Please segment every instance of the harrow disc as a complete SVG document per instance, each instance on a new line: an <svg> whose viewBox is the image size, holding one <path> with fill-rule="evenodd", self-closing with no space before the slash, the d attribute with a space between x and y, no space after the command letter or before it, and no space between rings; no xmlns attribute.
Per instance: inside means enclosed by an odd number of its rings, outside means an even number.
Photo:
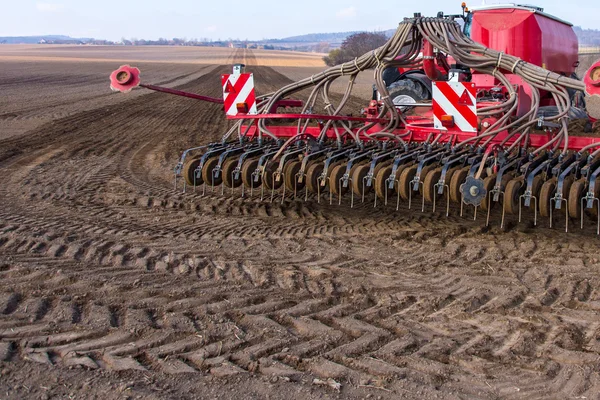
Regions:
<svg viewBox="0 0 600 400"><path fill-rule="evenodd" d="M593 208L589 209L588 210L592 216L597 217L599 212L598 208L598 204L595 200L593 203ZM594 196L599 199L600 193L600 178L597 178L595 184L594 192Z"/></svg>
<svg viewBox="0 0 600 400"><path fill-rule="evenodd" d="M201 185L203 182L201 177L197 177L194 183L194 174L197 167L199 166L200 161L199 157L195 159L191 158L186 160L183 166L182 170L182 174L187 185Z"/></svg>
<svg viewBox="0 0 600 400"><path fill-rule="evenodd" d="M441 177L442 171L442 167L438 167L430 171L425 177L423 184L423 196L426 202L433 203L434 199L439 199L442 195L438 194L436 185L439 181Z"/></svg>
<svg viewBox="0 0 600 400"><path fill-rule="evenodd" d="M419 192L422 196L423 195L424 183L424 181L427 176L432 170L436 169L436 165L432 164L426 166L424 166L422 170L421 169L420 180L421 184L419 186Z"/></svg>
<svg viewBox="0 0 600 400"><path fill-rule="evenodd" d="M202 169L202 181L208 185L212 185L217 186L221 184L223 180L222 179L223 175L221 170L218 177L215 177L213 172L214 168L218 165L219 161L219 156L213 156L206 160Z"/></svg>
<svg viewBox="0 0 600 400"><path fill-rule="evenodd" d="M412 189L411 181L413 180L416 174L418 167L417 165L412 165L412 166L405 168L400 175L399 179L398 188L400 196L403 200L408 200Z"/></svg>
<svg viewBox="0 0 600 400"><path fill-rule="evenodd" d="M538 175L534 177L532 184L532 188L531 190L532 196L536 197L539 202L539 195L542 187L544 183L544 178L540 175Z"/></svg>
<svg viewBox="0 0 600 400"><path fill-rule="evenodd" d="M254 173L258 166L259 158L252 158L247 160L243 164L241 168L241 175L242 181L247 188L258 187L262 184L262 180L260 175L257 182L252 182L254 177L252 174Z"/></svg>
<svg viewBox="0 0 600 400"><path fill-rule="evenodd" d="M510 180L506 186L504 196L504 208L507 214L517 214L519 210L520 197L523 191L524 187L524 177L520 177L515 179Z"/></svg>
<svg viewBox="0 0 600 400"><path fill-rule="evenodd" d="M263 177L263 181L265 188L269 189L279 189L283 183L283 179L279 179L279 181L275 180L275 173L277 169L278 162L274 161L269 161L266 165L264 170Z"/></svg>
<svg viewBox="0 0 600 400"><path fill-rule="evenodd" d="M329 186L331 192L336 195L342 195L346 193L349 188L348 186L344 187L340 181L346 171L346 164L340 163L334 167L331 171L330 175Z"/></svg>
<svg viewBox="0 0 600 400"><path fill-rule="evenodd" d="M237 188L242 184L242 180L240 176L236 179L232 176L233 172L237 165L239 161L239 157L234 157L226 160L223 164L222 171L222 175L223 183L226 187L231 188Z"/></svg>
<svg viewBox="0 0 600 400"><path fill-rule="evenodd" d="M585 186L585 179L583 178L574 182L571 186L569 191L568 200L568 212L570 217L575 218L580 218L581 208L580 201L584 194Z"/></svg>
<svg viewBox="0 0 600 400"><path fill-rule="evenodd" d="M490 193L490 191L494 188L496 181L497 176L496 174L492 174L492 175L486 177L483 181L483 187L486 191L486 195L485 197L479 206L482 211L487 211L488 209L488 204ZM495 203L494 201L490 202L490 209L494 207Z"/></svg>
<svg viewBox="0 0 600 400"><path fill-rule="evenodd" d="M364 189L364 195L368 194L372 190L372 186L366 186L365 178L368 173L370 168L370 164L363 164L359 165L352 169L353 171L351 176L352 180L352 189L355 195L359 196L363 196L363 187Z"/></svg>
<svg viewBox="0 0 600 400"><path fill-rule="evenodd" d="M315 162L309 165L306 172L306 186L309 191L317 195L319 188L318 190L319 183L318 179L323 172L324 166L323 162Z"/></svg>
<svg viewBox="0 0 600 400"><path fill-rule="evenodd" d="M552 178L544 183L541 188L539 198L539 206L540 216L545 217L549 217L550 215L551 199L554 195L556 191L557 182L557 178Z"/></svg>
<svg viewBox="0 0 600 400"><path fill-rule="evenodd" d="M286 164L283 171L284 177L284 182L286 189L292 192L303 189L305 186L305 180L298 183L296 175L300 171L301 165L301 161L295 160Z"/></svg>
<svg viewBox="0 0 600 400"><path fill-rule="evenodd" d="M471 166L467 166L455 171L452 175L449 185L449 190L450 200L456 203L460 203L462 200L462 196L460 190L461 185L464 183L468 175Z"/></svg>
<svg viewBox="0 0 600 400"><path fill-rule="evenodd" d="M374 189L376 194L378 198L383 199L385 198L387 180L390 176L393 168L392 165L386 165L381 167L377 172L376 170L374 185Z"/></svg>

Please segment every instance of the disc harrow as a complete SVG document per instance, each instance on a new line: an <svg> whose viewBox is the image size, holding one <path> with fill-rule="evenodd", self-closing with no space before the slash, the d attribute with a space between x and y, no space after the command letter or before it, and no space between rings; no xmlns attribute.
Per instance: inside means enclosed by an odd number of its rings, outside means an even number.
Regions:
<svg viewBox="0 0 600 400"><path fill-rule="evenodd" d="M583 113L589 127L596 124L597 110L582 109L580 98L596 105L600 94L600 61L591 67L583 81L541 68L514 55L501 52L472 40L454 19L461 17L468 23L473 16L465 10L461 16L416 17L405 19L385 45L360 57L251 100L256 102L257 113L248 112L255 105L228 100L236 89L224 75L224 102L228 117L236 122L219 142L186 150L175 168L175 188L183 177L183 190L220 191L272 202L300 199L355 207L357 203L372 203L374 207L385 207L395 200L395 210L419 208L421 212L438 212L441 204L446 217L451 214L453 204L462 217L471 208L475 220L480 209L486 214L486 225L497 215L503 228L509 219L521 222L530 216L536 226L543 217L552 228L558 215L563 215L567 232L570 220L577 220L582 228L585 221L594 219L600 235L600 138L570 135L570 123ZM382 73L391 67L423 73L432 83L432 98L425 102L403 102L391 97ZM357 75L366 70L373 71L376 91L361 116L344 115ZM126 91L139 84L139 72L127 66L113 74L116 89ZM330 95L331 83L340 78L348 79L347 88L337 105ZM243 76L243 66L237 65L232 76L237 83ZM309 96L303 101L289 99L308 88ZM277 113L281 107L295 108L298 113ZM450 114L443 106L449 100L455 112ZM288 120L296 121L295 125L283 125ZM315 112L322 102L322 113Z"/></svg>

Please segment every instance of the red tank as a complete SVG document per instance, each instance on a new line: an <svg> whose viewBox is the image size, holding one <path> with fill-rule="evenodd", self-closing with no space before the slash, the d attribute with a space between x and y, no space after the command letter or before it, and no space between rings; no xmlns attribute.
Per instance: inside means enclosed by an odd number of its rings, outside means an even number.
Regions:
<svg viewBox="0 0 600 400"><path fill-rule="evenodd" d="M471 29L471 38L493 49L519 57L524 60L554 72L561 73L569 76L575 71L578 60L578 40L571 24L543 12L543 9L529 6L509 5L499 5L474 8Z"/></svg>

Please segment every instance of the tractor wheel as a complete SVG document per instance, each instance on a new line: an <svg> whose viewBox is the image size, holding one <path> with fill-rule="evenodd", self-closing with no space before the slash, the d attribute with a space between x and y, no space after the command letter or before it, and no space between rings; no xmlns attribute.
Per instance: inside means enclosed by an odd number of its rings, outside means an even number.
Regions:
<svg viewBox="0 0 600 400"><path fill-rule="evenodd" d="M300 170L302 162L297 160L295 160L286 164L284 168L284 182L286 189L292 192L296 191L301 190L305 187L305 179L301 183L297 181L297 175Z"/></svg>
<svg viewBox="0 0 600 400"><path fill-rule="evenodd" d="M203 182L201 177L197 177L194 181L194 176L196 168L200 165L200 158L192 159L194 158L189 158L184 164L182 170L182 174L186 184L191 186L196 185L201 185Z"/></svg>
<svg viewBox="0 0 600 400"><path fill-rule="evenodd" d="M364 179L367 175L370 169L370 163L366 163L353 168L353 172L351 176L352 178L352 189L355 195L362 197L363 193L363 183L364 185L364 195L368 194L372 190L372 186L366 186L366 183Z"/></svg>
<svg viewBox="0 0 600 400"><path fill-rule="evenodd" d="M539 198L538 200L539 204L540 217L550 217L551 198L555 195L557 183L557 178L552 178L544 183L541 188Z"/></svg>
<svg viewBox="0 0 600 400"><path fill-rule="evenodd" d="M426 202L433 203L434 199L439 200L441 196L437 191L438 187L434 186L439 182L442 172L442 167L438 167L430 171L425 177L423 184L423 196Z"/></svg>
<svg viewBox="0 0 600 400"><path fill-rule="evenodd" d="M462 200L462 195L460 191L460 187L465 181L468 175L471 166L467 166L460 169L453 173L449 185L449 193L451 202L460 203Z"/></svg>
<svg viewBox="0 0 600 400"><path fill-rule="evenodd" d="M241 177L234 179L232 175L239 161L239 157L234 157L226 160L223 164L222 171L222 175L223 183L226 187L231 188L235 188L239 187L242 183Z"/></svg>
<svg viewBox="0 0 600 400"><path fill-rule="evenodd" d="M214 186L219 186L222 182L222 173L220 173L218 177L214 177L214 173L213 172L214 168L218 165L220 156L214 156L207 159L202 169L202 179L207 185Z"/></svg>
<svg viewBox="0 0 600 400"><path fill-rule="evenodd" d="M244 161L242 165L241 171L241 175L242 181L247 188L258 187L262 184L262 180L260 176L259 177L258 182L253 182L254 177L252 174L256 171L259 162L259 158L252 158Z"/></svg>
<svg viewBox="0 0 600 400"><path fill-rule="evenodd" d="M334 194L339 196L344 194L348 191L348 187L339 187L343 184L339 181L344 175L346 171L347 164L341 163L334 167L331 171L330 177L329 184L330 191Z"/></svg>
<svg viewBox="0 0 600 400"><path fill-rule="evenodd" d="M426 87L419 82L411 79L402 79L391 84L388 88L390 98L394 104L412 104L424 101L430 98L429 92ZM413 108L409 106L404 106L400 107L401 111L405 112Z"/></svg>
<svg viewBox="0 0 600 400"><path fill-rule="evenodd" d="M580 218L581 214L581 199L584 195L585 185L585 179L579 179L571 185L568 197L568 213L571 218Z"/></svg>
<svg viewBox="0 0 600 400"><path fill-rule="evenodd" d="M309 191L315 194L317 194L319 191L318 187L320 183L318 179L321 175L324 169L324 164L321 160L321 162L316 162L308 166L306 173L306 186Z"/></svg>
<svg viewBox="0 0 600 400"><path fill-rule="evenodd" d="M412 191L412 187L411 182L414 178L416 174L418 166L416 165L412 165L404 169L400 175L399 179L398 188L400 196L403 200L407 201L411 196L410 192Z"/></svg>
<svg viewBox="0 0 600 400"><path fill-rule="evenodd" d="M524 181L523 177L519 177L508 182L508 183L505 189L504 198L504 208L506 213L514 215L518 213L520 200L524 187Z"/></svg>
<svg viewBox="0 0 600 400"><path fill-rule="evenodd" d="M483 186L486 191L486 195L485 197L479 206L482 211L487 211L488 209L488 204L490 193L490 191L494 188L496 181L497 176L496 174L492 174L492 175L486 177L483 181ZM496 202L490 202L490 209L494 207L495 203Z"/></svg>
<svg viewBox="0 0 600 400"><path fill-rule="evenodd" d="M383 167L379 170L375 176L374 187L377 197L383 200L385 197L387 181L391 174L393 167L392 165L388 165Z"/></svg>

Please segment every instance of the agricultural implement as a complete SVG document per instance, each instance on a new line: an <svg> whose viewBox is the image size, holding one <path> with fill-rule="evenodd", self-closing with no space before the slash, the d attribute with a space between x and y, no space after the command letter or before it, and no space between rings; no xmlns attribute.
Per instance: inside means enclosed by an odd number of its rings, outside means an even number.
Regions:
<svg viewBox="0 0 600 400"><path fill-rule="evenodd" d="M487 215L486 224L490 224L490 211L496 207L503 226L509 215L521 221L527 213L536 225L540 218L547 218L551 226L564 219L564 229L568 231L570 218L583 227L584 221L594 221L600 235L600 138L585 134L595 131L600 112L600 60L591 67L581 81L574 73L578 63L578 42L571 25L534 7L513 5L491 6L468 10L463 3L463 13L426 18L418 14L404 20L389 41L376 50L265 95L255 96L253 74L245 73L243 64L234 66L233 74L222 75L223 98L217 99L150 85L140 85L139 70L125 65L111 74L111 88L126 92L137 86L223 104L227 118L235 122L219 142L185 150L175 169L175 187L183 177L183 187L206 188L241 189L241 196L260 194L261 199L314 197L341 204L345 196L353 207L357 201L401 205L436 211L440 207L449 215L451 202L459 205L461 216L469 206L477 219L478 209ZM368 70L374 71L374 93L371 101L358 116L341 113L349 100L358 73ZM335 102L330 93L332 82L343 77L348 81L346 92ZM308 96L302 101L291 98L306 89Z"/></svg>

